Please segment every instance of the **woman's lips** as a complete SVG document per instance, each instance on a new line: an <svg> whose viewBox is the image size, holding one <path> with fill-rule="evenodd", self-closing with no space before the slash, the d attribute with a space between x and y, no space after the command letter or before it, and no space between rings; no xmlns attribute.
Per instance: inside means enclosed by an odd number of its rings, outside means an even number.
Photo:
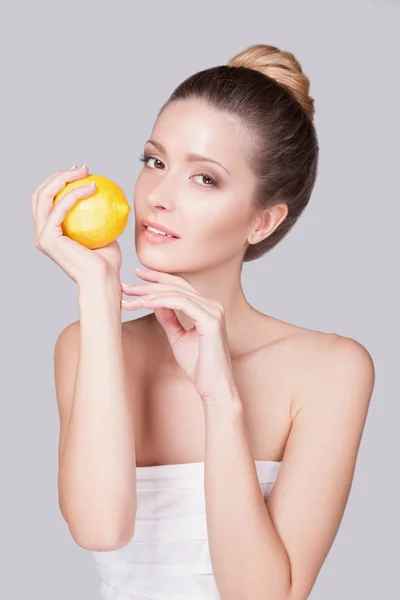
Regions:
<svg viewBox="0 0 400 600"><path fill-rule="evenodd" d="M150 242L156 244L164 244L176 241L181 238L177 238L166 236L168 235L157 234L153 232L148 230L146 226L142 226L142 232L145 238Z"/></svg>

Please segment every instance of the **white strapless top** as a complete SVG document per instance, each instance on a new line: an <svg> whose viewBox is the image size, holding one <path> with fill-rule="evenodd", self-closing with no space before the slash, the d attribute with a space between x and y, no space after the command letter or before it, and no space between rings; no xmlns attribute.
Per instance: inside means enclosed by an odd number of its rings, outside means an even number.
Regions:
<svg viewBox="0 0 400 600"><path fill-rule="evenodd" d="M209 552L205 509L204 462L136 467L137 491L137 509L134 535L127 545L118 550L101 552L91 550L101 581L100 591L102 600L191 600L220 598L213 575ZM265 501L268 498L279 471L282 461L255 460L258 479Z"/></svg>

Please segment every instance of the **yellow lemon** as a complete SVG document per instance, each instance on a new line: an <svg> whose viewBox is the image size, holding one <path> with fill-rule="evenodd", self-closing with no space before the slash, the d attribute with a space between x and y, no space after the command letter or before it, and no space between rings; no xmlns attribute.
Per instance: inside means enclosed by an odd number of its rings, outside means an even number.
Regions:
<svg viewBox="0 0 400 600"><path fill-rule="evenodd" d="M64 235L90 249L100 248L109 244L121 235L127 224L131 208L121 187L106 177L95 174L91 174L72 182L68 182L64 189L55 196L54 205L67 193L74 188L87 185L93 181L96 185L94 192L89 196L79 199L68 211L61 226Z"/></svg>

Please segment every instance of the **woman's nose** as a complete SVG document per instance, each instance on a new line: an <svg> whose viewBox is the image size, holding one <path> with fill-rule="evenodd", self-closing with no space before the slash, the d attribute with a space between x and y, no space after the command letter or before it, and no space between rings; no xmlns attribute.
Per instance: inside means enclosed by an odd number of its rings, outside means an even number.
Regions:
<svg viewBox="0 0 400 600"><path fill-rule="evenodd" d="M169 209L173 207L174 200L173 199L173 192L171 188L171 182L165 182L166 177L163 175L163 181L158 182L147 192L146 197L147 202L153 206L159 208L159 207Z"/></svg>

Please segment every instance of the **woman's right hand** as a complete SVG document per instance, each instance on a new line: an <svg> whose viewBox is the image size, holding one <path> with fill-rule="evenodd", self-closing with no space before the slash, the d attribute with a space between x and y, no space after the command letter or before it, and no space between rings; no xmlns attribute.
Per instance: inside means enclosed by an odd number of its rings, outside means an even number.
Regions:
<svg viewBox="0 0 400 600"><path fill-rule="evenodd" d="M122 262L121 248L116 240L102 248L91 250L76 242L63 234L61 225L69 209L81 198L92 195L96 188L95 186L85 186L75 187L54 205L54 198L69 182L78 180L88 175L88 168L84 166L55 172L43 181L30 195L32 215L34 222L34 242L36 247L60 266L70 278L80 285L84 281L93 277L114 274L119 278L119 274Z"/></svg>

